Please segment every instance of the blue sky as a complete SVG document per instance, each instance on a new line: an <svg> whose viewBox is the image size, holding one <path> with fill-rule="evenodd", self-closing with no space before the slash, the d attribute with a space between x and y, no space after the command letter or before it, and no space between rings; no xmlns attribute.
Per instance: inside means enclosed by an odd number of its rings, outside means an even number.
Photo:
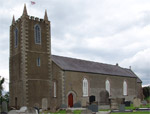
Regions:
<svg viewBox="0 0 150 114"><path fill-rule="evenodd" d="M31 5L31 0L9 0L7 1L1 1L0 14L0 35L1 33L0 42L0 76L7 78L5 85L6 90L8 90L9 76L9 26L11 25L13 14L17 20L22 14L24 3L26 3L28 14L32 16L43 18L44 16L45 9L47 9L48 16L51 23L52 54L83 59L95 61L110 64L114 64L118 63L122 67L129 68L130 65L132 69L142 80L144 85L150 84L150 0L81 0L33 0L37 4Z"/></svg>

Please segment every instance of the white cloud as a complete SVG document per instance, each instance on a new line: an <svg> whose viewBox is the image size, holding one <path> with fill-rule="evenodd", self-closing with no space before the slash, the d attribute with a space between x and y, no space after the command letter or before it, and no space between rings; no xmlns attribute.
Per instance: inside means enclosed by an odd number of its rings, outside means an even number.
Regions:
<svg viewBox="0 0 150 114"><path fill-rule="evenodd" d="M150 77L149 79L150 75L150 58L149 60L150 56L150 48L146 49L145 49L138 52L133 56L129 58L124 59L121 63L122 66L126 66L126 67L130 65L132 66L132 68L142 80L148 82L146 83L150 83ZM146 84L145 82L142 83Z"/></svg>
<svg viewBox="0 0 150 114"><path fill-rule="evenodd" d="M15 19L19 18L22 14L24 3L26 3L27 7L28 14L37 17L43 18L44 14L44 10L47 9L48 15L51 22L52 44L52 53L54 54L68 56L85 59L114 64L117 62L123 66L127 67L131 65L134 70L143 80L145 84L147 84L146 77L149 73L149 67L146 65L149 65L149 59L148 61L150 45L150 6L149 8L150 1L146 0L108 0L93 0L95 1L88 0L84 1L78 0L49 0L41 1L43 0L36 0L36 5L31 5L29 0L10 0L1 2L0 13L1 17L0 18L1 23L0 24L1 28L0 29L1 38L0 36L0 54L0 67L1 75L8 77L8 73L9 71L8 67L9 45L9 27L12 21L12 16L15 15Z"/></svg>

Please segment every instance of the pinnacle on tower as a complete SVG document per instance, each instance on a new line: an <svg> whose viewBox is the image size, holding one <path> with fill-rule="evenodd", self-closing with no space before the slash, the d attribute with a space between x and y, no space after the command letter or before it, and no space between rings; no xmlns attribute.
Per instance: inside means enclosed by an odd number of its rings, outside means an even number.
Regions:
<svg viewBox="0 0 150 114"><path fill-rule="evenodd" d="M45 10L44 20L47 21L48 21L47 10Z"/></svg>
<svg viewBox="0 0 150 114"><path fill-rule="evenodd" d="M12 24L16 23L15 22L15 18L13 14Z"/></svg>
<svg viewBox="0 0 150 114"><path fill-rule="evenodd" d="M27 13L26 4L24 4L23 16L24 15L29 15Z"/></svg>

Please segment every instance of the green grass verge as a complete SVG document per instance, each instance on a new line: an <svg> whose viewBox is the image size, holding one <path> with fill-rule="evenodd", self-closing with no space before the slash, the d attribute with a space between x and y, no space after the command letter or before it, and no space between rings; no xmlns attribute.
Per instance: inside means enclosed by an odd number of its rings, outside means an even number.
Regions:
<svg viewBox="0 0 150 114"><path fill-rule="evenodd" d="M110 114L150 114L150 112L143 112L137 111L139 112L114 112Z"/></svg>
<svg viewBox="0 0 150 114"><path fill-rule="evenodd" d="M39 113L42 114L49 114L47 113L54 114L66 114L66 111L64 110L60 110L60 111L55 113L45 112ZM74 113L72 114L81 114L81 110L76 110L72 112Z"/></svg>
<svg viewBox="0 0 150 114"><path fill-rule="evenodd" d="M135 112L113 112L110 114L150 114L150 112L142 112L139 111ZM60 111L56 113L49 113L52 114L66 114L66 111ZM81 111L80 110L76 110L75 112L74 110L74 114L81 114ZM46 113L40 113L43 114L48 114L48 112L44 112Z"/></svg>
<svg viewBox="0 0 150 114"><path fill-rule="evenodd" d="M140 107L134 107L132 103L130 107L125 107L126 110L133 110L137 108L150 108L150 104L148 104L144 106L141 105Z"/></svg>
<svg viewBox="0 0 150 114"><path fill-rule="evenodd" d="M137 111L139 112L125 112L119 113L121 112L111 113L112 114L150 114L150 112L143 112ZM41 113L39 114L49 114L47 113L54 114L66 114L66 111L64 110L60 110L59 112L53 113L48 112L48 111ZM133 110L137 108L133 107L133 104L132 103L130 107L125 107L126 110ZM72 112L75 114L81 114L81 110L76 110ZM140 108L150 108L150 104L148 104L144 106L140 106ZM101 109L103 110L98 110L101 111L108 111L111 109ZM138 108L139 108L139 107L138 106Z"/></svg>

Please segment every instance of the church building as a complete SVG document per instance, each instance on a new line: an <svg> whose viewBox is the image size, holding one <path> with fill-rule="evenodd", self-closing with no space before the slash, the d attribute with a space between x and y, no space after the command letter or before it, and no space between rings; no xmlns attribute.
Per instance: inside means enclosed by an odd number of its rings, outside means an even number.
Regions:
<svg viewBox="0 0 150 114"><path fill-rule="evenodd" d="M59 56L51 54L51 23L48 18L46 10L45 13L44 19L40 19L36 17L29 16L27 12L26 5L24 8L22 16L17 20L13 17L12 23L10 27L10 55L9 62L10 82L9 86L10 94L10 107L16 107L27 106L32 107L37 106L41 108L43 103L50 109L55 108L57 109L64 105L68 107L73 107L75 103L81 103L81 107L87 107L90 101L90 96L92 96L92 99L100 105L101 97L101 92L106 91L109 95L109 99L116 98L123 98L127 101L132 101L134 97L141 98L141 86L142 82L133 71L129 68L130 69L120 67L118 64L114 65L107 64L78 59Z"/></svg>

